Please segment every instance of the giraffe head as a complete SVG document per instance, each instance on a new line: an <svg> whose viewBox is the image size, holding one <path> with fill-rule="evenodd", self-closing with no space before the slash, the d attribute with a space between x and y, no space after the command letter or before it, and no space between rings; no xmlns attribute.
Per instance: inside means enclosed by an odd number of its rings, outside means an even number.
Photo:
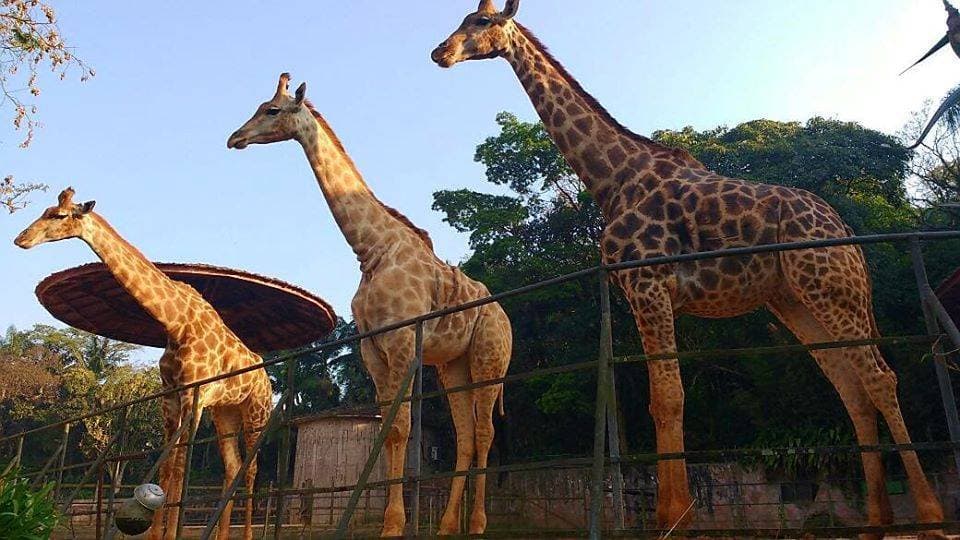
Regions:
<svg viewBox="0 0 960 540"><path fill-rule="evenodd" d="M448 68L461 61L492 58L504 55L510 49L510 28L515 25L512 20L519 8L519 0L507 0L503 11L498 11L491 0L481 0L478 10L467 15L459 27L431 53L431 59L441 67Z"/></svg>
<svg viewBox="0 0 960 540"><path fill-rule="evenodd" d="M45 210L41 216L17 236L14 242L20 248L27 249L43 243L78 237L82 235L86 223L95 205L95 200L80 204L73 204L74 189L67 188L58 196L58 204Z"/></svg>
<svg viewBox="0 0 960 540"><path fill-rule="evenodd" d="M303 128L313 123L313 118L305 103L306 82L299 85L293 97L287 92L290 78L289 72L280 75L275 95L269 100L260 105L252 117L229 137L227 144L228 148L244 149L251 144L266 144L295 139Z"/></svg>

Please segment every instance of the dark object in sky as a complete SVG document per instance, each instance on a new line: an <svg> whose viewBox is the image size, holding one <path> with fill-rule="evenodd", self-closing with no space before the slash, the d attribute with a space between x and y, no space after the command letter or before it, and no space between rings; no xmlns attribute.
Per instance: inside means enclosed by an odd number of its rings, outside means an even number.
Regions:
<svg viewBox="0 0 960 540"><path fill-rule="evenodd" d="M254 352L264 353L297 348L314 342L326 336L336 325L335 312L324 300L302 289L279 280L241 271L207 265L156 263L156 267L171 278L191 285L216 309L228 327ZM103 263L93 263L55 273L42 281L35 290L41 304L55 317L68 325L116 340L159 348L166 347L167 337L161 325L147 313L119 283Z"/></svg>
<svg viewBox="0 0 960 540"><path fill-rule="evenodd" d="M901 75L913 67L922 62L949 43L957 56L960 57L960 12L946 0L944 0L944 6L948 13L947 24L947 32L940 41L936 44L921 58L901 73ZM916 142L908 148L912 150L918 147L940 119L960 102L960 86L948 95L929 121ZM953 118L947 117L952 122Z"/></svg>

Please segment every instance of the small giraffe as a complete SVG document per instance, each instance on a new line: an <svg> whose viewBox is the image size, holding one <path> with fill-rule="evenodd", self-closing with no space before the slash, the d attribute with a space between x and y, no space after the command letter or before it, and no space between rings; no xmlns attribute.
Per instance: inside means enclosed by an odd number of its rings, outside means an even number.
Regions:
<svg viewBox="0 0 960 540"><path fill-rule="evenodd" d="M504 57L512 66L554 142L597 201L606 223L600 245L604 263L614 263L728 248L849 236L852 232L828 204L808 191L722 177L706 168L686 151L668 147L625 129L584 89L527 29L514 20L520 0L507 0L504 11L498 11L491 0L482 0L477 11L467 15L457 30L432 52L432 59L443 68L465 60ZM676 353L674 319L680 312L710 318L734 317L765 305L804 343L879 337L872 311L870 281L862 251L856 246L723 258L620 271L614 277L628 298L647 354ZM838 392L852 420L860 445L878 444L877 412L882 414L897 444L911 443L897 400L896 378L875 346L815 351L813 357ZM684 392L677 360L649 362L651 405L658 453L683 452ZM658 524L663 527L690 523L692 504L684 459L658 461ZM893 518L879 452L861 453L868 489L868 518L871 525L890 524ZM929 523L942 521L943 511L924 474L915 451L900 451L920 520Z"/></svg>
<svg viewBox="0 0 960 540"><path fill-rule="evenodd" d="M15 244L25 250L43 243L79 237L98 255L117 280L153 318L162 324L168 336L168 345L159 362L163 388L171 388L261 363L261 358L249 350L225 324L211 305L191 286L169 278L115 231L104 218L93 212L95 201L78 204L72 202L74 191L69 187L59 195L58 205L49 208L15 239ZM225 469L224 490L234 480L242 462L238 446L238 437L242 426L247 454L251 451L272 410L272 389L265 370L259 369L206 385L200 388L199 409L210 408L218 436L218 442ZM195 389L164 397L162 405L165 441L169 441L182 424L191 416ZM160 482L170 504L180 502L186 449L177 447L161 465ZM149 538L176 538L178 511L173 507L155 514ZM230 501L220 521L218 539L228 539L232 506ZM252 539L252 499L247 499L244 538ZM257 466L255 457L246 475L247 493L252 495ZM191 427L195 430L200 418L199 412ZM185 431L178 442L185 443L188 435Z"/></svg>
<svg viewBox="0 0 960 540"><path fill-rule="evenodd" d="M301 144L337 223L361 264L362 279L350 306L359 330L364 332L434 311L490 296L486 287L436 257L429 236L397 211L381 203L371 191L330 126L305 97L306 85L302 83L293 96L288 95L289 74L283 73L273 98L259 106L253 117L229 137L228 148L244 149L251 144L263 144L293 139ZM493 303L426 322L423 331L423 361L436 368L445 389L505 376L512 351L512 331L508 317L499 304ZM475 457L477 468L485 468L494 433L492 415L497 398L503 415L502 384L447 394L457 435L456 471L467 471ZM393 400L414 356L415 330L410 327L362 340L360 354L374 382L379 400ZM410 404L405 402L387 439L386 455L389 479L402 477L410 425ZM391 484L382 532L383 536L402 536L406 522L401 484ZM438 530L442 535L459 534L459 507L464 488L464 476L453 478L450 497ZM470 533L479 534L485 530L485 475L476 475L475 496L469 527Z"/></svg>

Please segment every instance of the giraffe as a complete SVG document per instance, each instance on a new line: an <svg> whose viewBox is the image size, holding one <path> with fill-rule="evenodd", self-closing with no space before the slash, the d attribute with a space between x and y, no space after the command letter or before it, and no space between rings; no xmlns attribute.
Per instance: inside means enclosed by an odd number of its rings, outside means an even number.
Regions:
<svg viewBox="0 0 960 540"><path fill-rule="evenodd" d="M668 147L625 129L592 97L524 26L514 20L520 0L508 0L500 12L490 0L482 0L476 12L468 14L453 34L432 52L432 59L444 69L465 60L501 57L510 63L554 142L599 204L606 225L599 245L605 264L745 246L850 236L852 231L826 202L808 191L723 177L709 170L686 151ZM621 271L612 276L628 299L646 354L676 353L674 318L682 313L708 318L734 317L765 306L804 343L879 337L871 307L871 284L861 248L848 246L696 261ZM878 444L877 412L883 416L896 443L911 443L896 394L897 379L875 346L815 351L812 356L840 395L861 445ZM651 414L655 423L657 453L683 452L684 392L677 360L648 362ZM690 523L692 505L684 459L658 460L657 521L661 527ZM861 456L868 489L868 520L871 525L891 524L893 516L885 485L884 471L879 452L862 452ZM925 523L942 522L943 512L914 451L900 451L919 519Z"/></svg>
<svg viewBox="0 0 960 540"><path fill-rule="evenodd" d="M350 307L360 333L403 320L489 296L487 288L436 257L429 235L396 210L386 206L373 194L330 126L306 97L306 83L301 84L292 97L288 92L289 74L283 73L273 97L259 106L252 118L228 138L228 148L244 149L251 144L264 144L293 139L300 143L338 226L357 257L362 277ZM442 387L449 388L505 376L512 351L512 331L508 317L499 304L492 303L425 322L423 332L423 363L435 367ZM467 471L475 457L476 468L485 468L494 435L493 410L497 399L503 416L503 387L499 384L448 395L457 441L456 471ZM415 329L410 327L362 340L360 353L381 401L394 399L414 357ZM387 439L386 452L388 479L401 478L410 426L410 403L404 403ZM383 536L401 536L406 527L401 484L392 484L389 491L382 532ZM438 529L441 535L459 534L459 507L464 488L464 476L453 478L450 497ZM469 532L477 535L486 529L485 496L485 475L477 475Z"/></svg>
<svg viewBox="0 0 960 540"><path fill-rule="evenodd" d="M159 363L164 390L261 363L261 358L249 350L225 324L211 305L191 286L171 279L158 269L138 250L118 234L105 219L93 211L95 201L73 204L74 189L68 188L59 195L57 205L49 208L14 240L17 246L28 249L40 244L71 238L79 238L88 244L123 287L166 331L169 341ZM199 410L191 428L196 429L203 408L210 409L218 437L218 444L225 468L224 489L228 487L238 473L241 463L238 440L242 427L247 454L251 451L272 410L272 389L265 370L259 369L199 387ZM169 442L181 425L191 417L195 388L163 397L162 406L165 440ZM185 460L185 447L173 450L161 466L160 483L170 504L180 502ZM175 506L155 514L148 538L175 538L179 511ZM219 524L218 539L224 540L229 537L232 500L227 506ZM245 512L244 539L252 540L253 499L248 497ZM257 468L255 457L245 477L248 495L252 494ZM186 430L178 441L185 444L188 436Z"/></svg>

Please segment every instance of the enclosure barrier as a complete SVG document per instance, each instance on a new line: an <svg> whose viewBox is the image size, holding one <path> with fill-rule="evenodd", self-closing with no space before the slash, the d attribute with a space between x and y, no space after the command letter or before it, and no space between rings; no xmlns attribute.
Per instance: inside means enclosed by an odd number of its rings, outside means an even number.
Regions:
<svg viewBox="0 0 960 540"><path fill-rule="evenodd" d="M275 500L273 538L279 538L283 529L284 501L288 496L352 492L332 537L347 538L351 521L363 491L405 482L412 486L408 536L420 536L420 484L425 481L459 476L565 468L591 470L588 529L488 531L483 537L494 538L522 536L527 538L668 536L673 530L625 528L622 464L652 464L662 460L728 459L735 456L951 450L960 472L960 425L941 341L945 337L960 350L960 332L928 283L920 242L960 238L960 230L874 235L766 245L677 255L592 267L319 345L284 353L259 364L146 396L44 426L0 438L0 444L16 448L4 471L21 465L24 443L29 437L61 428L61 441L40 470L23 474L37 486L52 474L61 513L66 513L82 490L95 487L96 537L111 539L117 533L112 521L118 474L111 474L106 503L106 524L103 520L103 469L108 463L119 469L121 462L157 458L139 483L154 480L160 464L175 447L186 447L187 456L181 501L166 503L180 514L177 535L181 537L185 511L190 504L215 503L200 538L210 538L229 500L268 499L261 536L267 537L271 503ZM620 455L614 372L615 366L669 359L687 360L855 347L860 345L930 345L951 441L925 443L705 450L663 454L651 453ZM884 242L908 242L928 335L887 337L810 344L613 357L609 287L610 272L714 258ZM422 437L420 406L423 400L491 385L515 382L545 375L597 369L593 456L510 464L439 473L420 474ZM595 276L600 286L600 339L597 360L531 371L431 392L422 392L423 323L434 319L554 285ZM300 489L288 487L291 420L296 390L298 358L310 353L339 348L356 341L411 326L415 327L415 351L396 397L375 404L387 409L377 436L356 485ZM196 439L195 420L183 423L171 439L158 449L126 453L126 417L132 407L254 370L286 363L287 385L251 453L247 455L233 482L220 495L188 498L193 447L215 441L216 437ZM808 535L821 536L846 536L865 533L893 533L960 528L960 521L939 523L907 523L884 526L776 528L694 529L688 531L703 536L767 537ZM412 473L395 480L368 481L401 405L411 402L411 440L409 465ZM98 456L90 462L65 464L71 426L90 418L111 413L118 414L118 427ZM282 427L276 484L250 495L237 493L239 485L268 434ZM609 491L613 504L613 527L603 527L603 500ZM83 470L80 481L64 483L64 471ZM609 489L603 484L609 472L612 482ZM61 488L74 488L63 498ZM186 442L177 443L188 429ZM194 398L193 417L199 405Z"/></svg>

